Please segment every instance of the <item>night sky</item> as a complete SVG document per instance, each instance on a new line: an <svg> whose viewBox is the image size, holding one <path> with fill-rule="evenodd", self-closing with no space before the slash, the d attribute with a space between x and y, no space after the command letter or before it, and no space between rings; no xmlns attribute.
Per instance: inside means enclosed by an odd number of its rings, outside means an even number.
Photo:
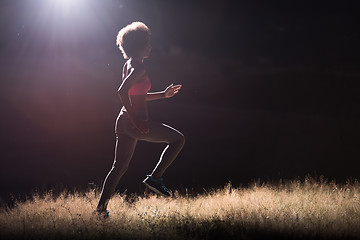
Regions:
<svg viewBox="0 0 360 240"><path fill-rule="evenodd" d="M7 200L10 193L17 195L27 194L37 189L88 187L90 182L100 186L112 164L115 144L114 123L122 104L116 91L121 81L121 70L125 60L115 44L117 32L132 21L144 21L152 31L152 54L145 62L152 85L151 91L162 90L171 83L184 85L181 92L171 99L149 102L150 117L168 124L183 132L187 140L184 149L164 175L167 185L172 189L219 187L230 181L236 186L245 186L254 180L274 181L324 175L327 179L343 181L360 177L360 116L359 111L360 43L359 13L360 5L359 1L337 1L336 5L327 1L203 1L191 1L39 0L26 1L4 0L0 2L0 108L1 112L0 125L1 140L0 163L0 197ZM129 169L119 184L118 191L141 192L140 182L154 167L165 145L139 142Z"/></svg>

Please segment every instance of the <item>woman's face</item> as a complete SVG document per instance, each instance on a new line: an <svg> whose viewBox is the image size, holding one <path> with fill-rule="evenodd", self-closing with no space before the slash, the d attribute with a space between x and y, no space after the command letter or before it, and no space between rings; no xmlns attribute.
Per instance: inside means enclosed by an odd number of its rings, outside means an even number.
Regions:
<svg viewBox="0 0 360 240"><path fill-rule="evenodd" d="M148 42L145 49L144 54L144 58L148 58L150 54L152 46L151 48L151 46L150 42Z"/></svg>

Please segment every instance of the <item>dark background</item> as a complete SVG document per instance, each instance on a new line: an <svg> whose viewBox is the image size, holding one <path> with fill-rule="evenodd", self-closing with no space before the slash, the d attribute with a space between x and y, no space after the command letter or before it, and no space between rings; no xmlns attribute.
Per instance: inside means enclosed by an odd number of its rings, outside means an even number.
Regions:
<svg viewBox="0 0 360 240"><path fill-rule="evenodd" d="M114 123L121 104L116 92L121 80L121 69L125 60L115 45L117 31L133 21L144 21L152 30L152 54L145 62L152 84L152 91L162 90L171 83L184 85L181 92L173 98L149 103L151 117L175 127L185 134L187 142L184 149L165 174L166 182L172 189L219 187L230 181L236 186L246 185L255 179L267 181L302 178L309 174L315 177L322 175L340 182L360 177L359 119L359 26L359 1L339 1L335 4L325 1L190 1L43 0L23 1L0 1L0 71L0 131L1 135L0 176L0 197L7 200L12 192L15 196L28 194L37 189L88 187L90 183L100 186L112 164L115 141ZM140 142L128 171L119 184L119 191L141 192L140 182L156 164L164 145Z"/></svg>

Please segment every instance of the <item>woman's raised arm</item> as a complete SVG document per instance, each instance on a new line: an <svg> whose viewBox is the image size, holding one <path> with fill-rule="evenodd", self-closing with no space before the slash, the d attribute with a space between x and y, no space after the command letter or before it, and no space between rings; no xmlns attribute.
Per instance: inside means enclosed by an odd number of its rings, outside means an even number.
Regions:
<svg viewBox="0 0 360 240"><path fill-rule="evenodd" d="M164 98L168 98L172 97L176 94L178 93L182 86L183 85L176 85L170 84L164 91L149 93L147 93L145 100L148 101L150 101Z"/></svg>

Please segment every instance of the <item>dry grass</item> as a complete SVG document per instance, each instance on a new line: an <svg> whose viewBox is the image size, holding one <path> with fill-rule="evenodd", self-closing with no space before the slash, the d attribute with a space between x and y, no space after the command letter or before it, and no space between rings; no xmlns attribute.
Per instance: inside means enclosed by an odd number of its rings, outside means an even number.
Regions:
<svg viewBox="0 0 360 240"><path fill-rule="evenodd" d="M360 239L360 185L356 182L340 186L334 183L307 179L303 182L295 181L273 185L268 184L260 185L255 184L248 188L234 188L228 185L221 189L194 196L181 196L176 192L173 198L164 198L151 195L129 197L121 194L115 195L109 202L110 220L100 220L93 213L99 195L98 191L92 190L82 193L69 194L65 192L55 197L50 193L43 196L33 196L32 200L17 203L13 209L1 209L0 216L0 239L158 239L261 239L265 238L288 239L338 239L342 238L355 239Z"/></svg>

